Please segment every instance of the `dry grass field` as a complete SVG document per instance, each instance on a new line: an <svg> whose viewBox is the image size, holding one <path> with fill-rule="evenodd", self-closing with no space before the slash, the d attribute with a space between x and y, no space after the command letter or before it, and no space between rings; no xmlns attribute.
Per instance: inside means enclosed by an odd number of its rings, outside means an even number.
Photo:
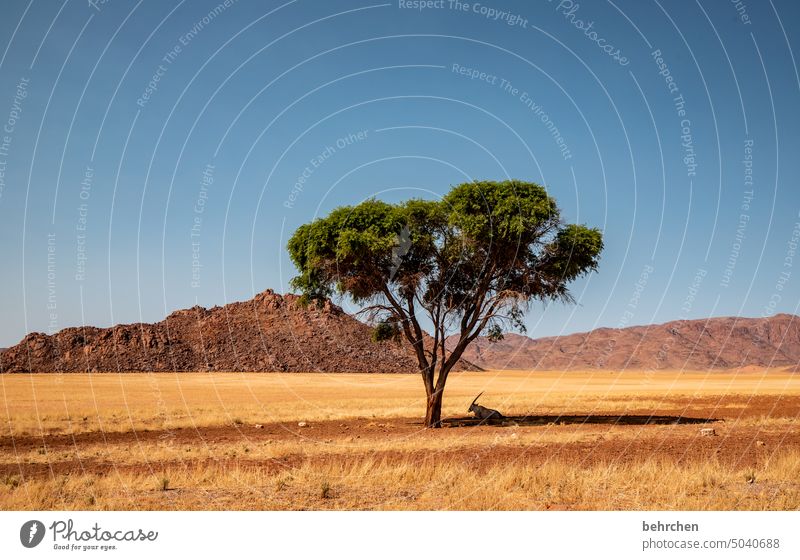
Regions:
<svg viewBox="0 0 800 560"><path fill-rule="evenodd" d="M5 417L0 437L0 509L768 509L800 509L800 374L755 369L723 372L489 372L452 374L445 397L446 428L426 431L420 424L424 411L422 380L410 375L354 374L74 374L0 375L0 413ZM466 408L479 391L486 391L480 402L514 417L503 424L476 426L466 420ZM714 436L700 435L703 428L714 428Z"/></svg>

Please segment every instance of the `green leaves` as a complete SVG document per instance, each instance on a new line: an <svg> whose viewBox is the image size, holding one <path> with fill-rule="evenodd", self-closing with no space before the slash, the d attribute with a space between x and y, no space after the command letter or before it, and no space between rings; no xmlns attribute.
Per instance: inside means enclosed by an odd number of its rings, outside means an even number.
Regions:
<svg viewBox="0 0 800 560"><path fill-rule="evenodd" d="M559 274L565 282L570 281L592 270L596 270L599 262L599 255L603 248L602 235L598 229L579 225L567 225L559 231L551 247L553 254L553 262L554 272Z"/></svg>
<svg viewBox="0 0 800 560"><path fill-rule="evenodd" d="M373 342L382 342L392 340L397 340L400 336L400 330L394 322L387 320L383 320L376 325L372 333L372 338Z"/></svg>
<svg viewBox="0 0 800 560"><path fill-rule="evenodd" d="M388 301L387 293L397 302L420 302L436 321L437 313L452 316L477 315L490 312L486 302L496 303L488 324L494 325L503 320L515 328L522 324L521 306L535 299L569 298L567 284L578 277L596 269L603 246L602 235L598 229L562 223L556 202L543 187L534 183L513 180L501 182L485 181L457 185L440 201L413 199L397 205L371 199L357 205L337 208L325 217L299 227L288 243L289 255L300 273L292 281L293 288L313 297L327 296L335 292L349 295L357 301ZM479 321L467 321L462 324L483 324ZM401 231L403 247L398 249Z"/></svg>
<svg viewBox="0 0 800 560"><path fill-rule="evenodd" d="M470 238L483 242L494 241L498 243L527 244L557 224L559 220L559 212L554 199L548 196L544 188L536 184L512 180L500 182L487 181L462 184L454 188L442 201L448 213L449 222Z"/></svg>

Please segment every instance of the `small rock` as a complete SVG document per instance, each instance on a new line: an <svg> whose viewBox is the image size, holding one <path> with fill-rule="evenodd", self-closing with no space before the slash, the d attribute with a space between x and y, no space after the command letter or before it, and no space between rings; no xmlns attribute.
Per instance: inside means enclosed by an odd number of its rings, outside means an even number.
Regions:
<svg viewBox="0 0 800 560"><path fill-rule="evenodd" d="M264 427L264 425L262 424L256 424L255 423L254 428L259 429L263 429Z"/></svg>
<svg viewBox="0 0 800 560"><path fill-rule="evenodd" d="M300 421L299 423L298 421L298 427L303 428L308 426L308 423L304 421Z"/></svg>
<svg viewBox="0 0 800 560"><path fill-rule="evenodd" d="M756 446L764 446L767 444L763 441L760 440L756 441Z"/></svg>
<svg viewBox="0 0 800 560"><path fill-rule="evenodd" d="M714 429L712 428L701 428L699 431L701 436L715 436L716 434Z"/></svg>

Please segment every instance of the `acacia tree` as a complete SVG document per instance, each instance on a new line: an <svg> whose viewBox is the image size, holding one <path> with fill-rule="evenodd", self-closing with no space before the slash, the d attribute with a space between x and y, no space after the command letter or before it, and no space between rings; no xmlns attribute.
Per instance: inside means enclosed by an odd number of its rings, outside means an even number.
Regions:
<svg viewBox="0 0 800 560"><path fill-rule="evenodd" d="M288 244L289 253L300 274L292 280L292 288L302 291L307 301L337 294L351 297L373 320L379 319L382 326L392 325L414 349L427 396L426 427L440 427L444 389L449 374L470 343L483 332L496 341L506 328L524 330L523 315L533 301L572 300L566 285L597 267L603 244L600 230L562 222L557 204L542 186L514 180L473 182L458 185L439 201L413 199L397 205L371 199L357 205L337 208L326 217L298 227Z"/></svg>

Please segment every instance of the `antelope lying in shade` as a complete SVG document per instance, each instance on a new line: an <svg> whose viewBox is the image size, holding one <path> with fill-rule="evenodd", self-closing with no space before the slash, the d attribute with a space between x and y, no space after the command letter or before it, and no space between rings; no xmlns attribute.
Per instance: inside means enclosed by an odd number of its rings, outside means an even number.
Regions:
<svg viewBox="0 0 800 560"><path fill-rule="evenodd" d="M482 391L473 401L468 410L468 412L472 412L478 420L500 420L505 418L499 411L476 404L477 400L483 393Z"/></svg>

